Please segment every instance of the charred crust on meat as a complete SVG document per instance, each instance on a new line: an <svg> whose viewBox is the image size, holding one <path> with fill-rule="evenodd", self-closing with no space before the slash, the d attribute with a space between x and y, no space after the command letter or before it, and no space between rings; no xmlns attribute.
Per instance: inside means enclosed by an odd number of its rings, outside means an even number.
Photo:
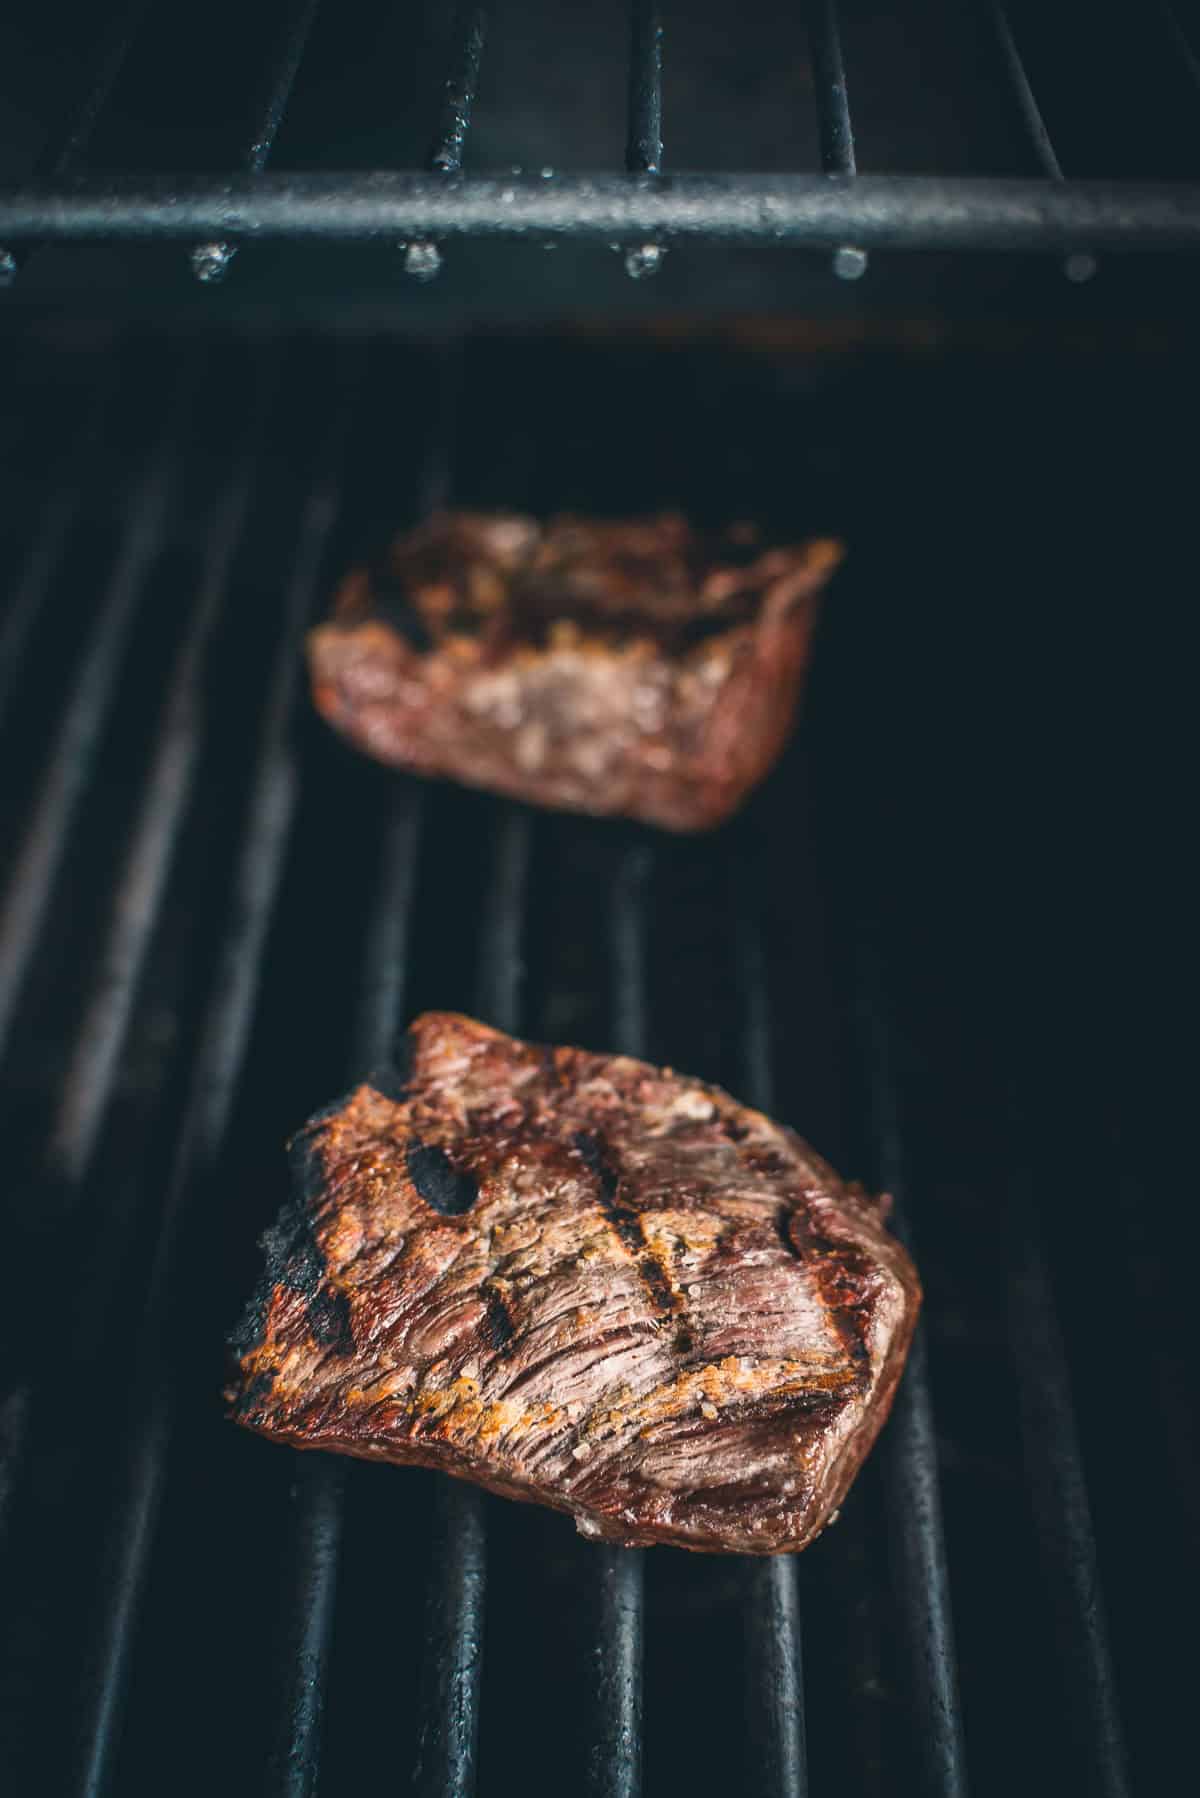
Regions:
<svg viewBox="0 0 1200 1798"><path fill-rule="evenodd" d="M609 1204L615 1199L619 1183L619 1175L612 1163L607 1157L604 1144L597 1133L588 1131L578 1131L572 1137L572 1144L599 1183L602 1198Z"/></svg>
<svg viewBox="0 0 1200 1798"><path fill-rule="evenodd" d="M503 1353L514 1339L516 1332L511 1312L503 1292L490 1282L484 1289L485 1314L481 1329L481 1333L488 1349L498 1354Z"/></svg>
<svg viewBox="0 0 1200 1798"><path fill-rule="evenodd" d="M406 1147L406 1164L409 1177L421 1198L434 1210L445 1216L462 1216L470 1210L478 1198L478 1185L471 1175L456 1169L443 1148L436 1144L424 1144L414 1136Z"/></svg>
<svg viewBox="0 0 1200 1798"><path fill-rule="evenodd" d="M323 1168L313 1144L314 1129L341 1110L343 1100L315 1115L290 1146L289 1156L296 1193L259 1239L266 1260L262 1275L239 1324L227 1339L234 1354L243 1359L263 1343L273 1295L281 1287L302 1297L310 1326L315 1342L346 1356L355 1348L348 1299L329 1285L327 1267L314 1227L312 1211L321 1191Z"/></svg>
<svg viewBox="0 0 1200 1798"><path fill-rule="evenodd" d="M232 1406L232 1412L238 1421L253 1427L265 1421L268 1414L265 1402L273 1392L275 1381L274 1370L266 1370L255 1375L241 1393L232 1388L226 1395Z"/></svg>

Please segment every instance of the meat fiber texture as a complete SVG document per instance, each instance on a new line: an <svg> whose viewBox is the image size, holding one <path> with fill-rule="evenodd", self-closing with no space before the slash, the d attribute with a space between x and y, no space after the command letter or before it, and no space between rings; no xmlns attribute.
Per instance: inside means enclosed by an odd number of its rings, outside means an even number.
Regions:
<svg viewBox="0 0 1200 1798"><path fill-rule="evenodd" d="M369 756L401 768L453 779L550 807L635 817L679 832L709 828L728 818L775 761L790 734L807 666L819 596L842 552L824 539L789 548L764 548L749 525L704 537L676 515L607 524L561 516L543 525L525 516L440 513L395 542L380 568L353 571L340 590L332 619L311 632L308 647L315 704L326 720Z"/></svg>
<svg viewBox="0 0 1200 1798"><path fill-rule="evenodd" d="M795 1135L713 1087L632 1059L523 1043L457 1014L425 1014L409 1030L407 1069L369 1081L311 1120L293 1143L297 1195L265 1238L266 1274L233 1340L238 1372L227 1394L235 1420L284 1444L433 1468L569 1513L583 1535L629 1545L669 1543L696 1550L766 1553L804 1549L834 1514L887 1414L920 1306L919 1280L903 1247L884 1227L885 1203L842 1181Z"/></svg>

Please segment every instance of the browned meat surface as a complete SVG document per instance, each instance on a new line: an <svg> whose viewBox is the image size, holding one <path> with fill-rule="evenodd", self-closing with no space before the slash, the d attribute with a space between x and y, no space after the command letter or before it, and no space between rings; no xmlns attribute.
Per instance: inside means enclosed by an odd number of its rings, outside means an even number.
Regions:
<svg viewBox="0 0 1200 1798"><path fill-rule="evenodd" d="M265 1239L267 1271L235 1338L239 1374L227 1394L238 1422L288 1444L433 1467L572 1514L581 1533L623 1543L762 1553L803 1548L830 1521L887 1413L917 1315L920 1285L904 1249L883 1227L884 1203L843 1182L794 1135L717 1089L630 1059L524 1044L461 1016L429 1013L412 1026L405 1073L366 1084L309 1122L294 1143L297 1196Z"/></svg>
<svg viewBox="0 0 1200 1798"><path fill-rule="evenodd" d="M832 542L763 549L748 526L705 539L675 515L619 523L446 512L395 542L381 568L352 572L340 591L333 619L310 633L309 654L316 706L330 723L373 758L422 773L442 775L549 806L633 816L680 831L710 827L726 818L772 765L789 734L803 680L819 594L841 554Z"/></svg>

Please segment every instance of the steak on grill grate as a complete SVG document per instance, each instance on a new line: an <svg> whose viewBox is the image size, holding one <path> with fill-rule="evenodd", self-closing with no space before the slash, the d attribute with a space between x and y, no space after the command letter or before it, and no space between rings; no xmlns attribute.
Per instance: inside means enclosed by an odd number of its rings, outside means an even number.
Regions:
<svg viewBox="0 0 1200 1798"><path fill-rule="evenodd" d="M763 550L749 526L706 538L675 516L608 524L561 516L544 525L519 516L444 513L397 540L380 569L355 571L343 583L333 619L310 633L309 650L315 703L328 722L380 761L556 807L632 816L680 831L711 827L726 818L769 769L789 734L807 662L818 597L841 553L830 541Z"/></svg>
<svg viewBox="0 0 1200 1798"><path fill-rule="evenodd" d="M905 1249L883 1228L884 1203L843 1182L793 1134L712 1087L628 1058L526 1044L459 1015L427 1014L410 1028L405 1072L370 1081L306 1124L293 1145L298 1192L265 1240L267 1271L234 1340L239 1372L227 1395L236 1421L284 1443L440 1469L571 1513L583 1534L624 1543L763 1553L804 1548L830 1520L887 1413L916 1319L921 1289Z"/></svg>

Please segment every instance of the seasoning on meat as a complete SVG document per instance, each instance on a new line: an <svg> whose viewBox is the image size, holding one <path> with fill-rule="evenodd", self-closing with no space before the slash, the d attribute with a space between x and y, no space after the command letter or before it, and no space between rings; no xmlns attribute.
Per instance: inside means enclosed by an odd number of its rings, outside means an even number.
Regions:
<svg viewBox="0 0 1200 1798"><path fill-rule="evenodd" d="M315 703L328 722L375 759L554 807L631 816L680 831L711 827L728 817L773 764L789 735L806 668L819 595L841 555L838 545L821 539L793 548L763 548L750 526L704 537L675 515L614 523L559 517L543 525L525 516L441 513L394 543L380 568L353 571L341 587L333 618L311 633L308 645Z"/></svg>
<svg viewBox="0 0 1200 1798"><path fill-rule="evenodd" d="M673 1543L690 1549L765 1553L804 1548L831 1520L887 1413L914 1325L921 1293L909 1256L882 1224L887 1204L842 1181L793 1134L712 1087L631 1059L526 1044L459 1015L426 1014L409 1030L407 1070L368 1082L306 1124L293 1146L298 1191L264 1241L267 1271L233 1341L239 1370L227 1394L235 1420L282 1443L440 1469L572 1514L582 1534L628 1544Z"/></svg>

